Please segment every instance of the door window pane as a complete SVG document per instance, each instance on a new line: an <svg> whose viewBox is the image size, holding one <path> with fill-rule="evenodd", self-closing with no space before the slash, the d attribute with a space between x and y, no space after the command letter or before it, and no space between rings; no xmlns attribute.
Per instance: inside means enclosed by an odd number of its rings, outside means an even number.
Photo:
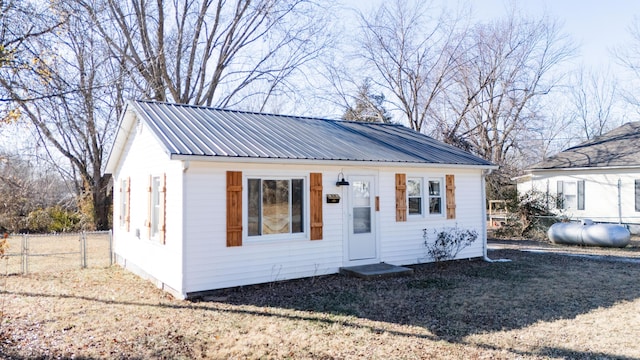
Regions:
<svg viewBox="0 0 640 360"><path fill-rule="evenodd" d="M353 207L353 230L354 234L367 233L371 233L371 207Z"/></svg>
<svg viewBox="0 0 640 360"><path fill-rule="evenodd" d="M366 206L370 206L370 195L369 182L365 181L354 181L352 186L353 202L353 206L360 206L358 207Z"/></svg>

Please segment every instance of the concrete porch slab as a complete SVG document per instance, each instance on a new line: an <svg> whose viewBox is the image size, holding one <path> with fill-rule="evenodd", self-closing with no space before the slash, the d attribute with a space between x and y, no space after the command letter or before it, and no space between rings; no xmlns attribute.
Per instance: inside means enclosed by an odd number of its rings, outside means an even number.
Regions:
<svg viewBox="0 0 640 360"><path fill-rule="evenodd" d="M385 263L380 263L376 264L373 264L349 267L344 267L340 268L340 273L349 276L362 278L366 279L379 278L408 275L413 273L413 269L405 267L392 265Z"/></svg>

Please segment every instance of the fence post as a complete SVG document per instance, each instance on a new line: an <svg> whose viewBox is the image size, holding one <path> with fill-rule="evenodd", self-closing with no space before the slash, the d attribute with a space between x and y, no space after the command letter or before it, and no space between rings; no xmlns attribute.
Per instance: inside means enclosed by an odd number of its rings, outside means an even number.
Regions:
<svg viewBox="0 0 640 360"><path fill-rule="evenodd" d="M22 272L25 276L28 272L28 235L24 234L22 238Z"/></svg>
<svg viewBox="0 0 640 360"><path fill-rule="evenodd" d="M81 268L87 268L87 252L86 235L85 231L80 232L80 237L81 257Z"/></svg>

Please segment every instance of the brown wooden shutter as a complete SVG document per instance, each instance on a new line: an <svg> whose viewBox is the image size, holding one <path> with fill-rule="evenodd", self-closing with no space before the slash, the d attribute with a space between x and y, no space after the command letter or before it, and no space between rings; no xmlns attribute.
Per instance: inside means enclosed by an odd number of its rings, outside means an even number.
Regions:
<svg viewBox="0 0 640 360"><path fill-rule="evenodd" d="M455 219L456 215L455 189L455 179L454 175L446 175L446 211L447 219Z"/></svg>
<svg viewBox="0 0 640 360"><path fill-rule="evenodd" d="M159 201L159 222L158 226L160 239L159 239L161 244L166 244L166 173L160 178Z"/></svg>
<svg viewBox="0 0 640 360"><path fill-rule="evenodd" d="M395 174L396 180L396 222L403 222L407 220L407 208L406 185L406 174L397 173Z"/></svg>
<svg viewBox="0 0 640 360"><path fill-rule="evenodd" d="M226 209L227 225L227 247L238 246L242 246L242 172L238 171L227 171L227 205Z"/></svg>
<svg viewBox="0 0 640 360"><path fill-rule="evenodd" d="M310 240L321 240L323 237L323 214L322 205L323 207L322 196L323 189L322 182L322 173L310 173L310 219L311 225Z"/></svg>
<svg viewBox="0 0 640 360"><path fill-rule="evenodd" d="M153 199L152 192L153 180L153 176L151 175L149 176L148 197L148 208L147 221L146 225L148 230L148 238L151 239L152 217L153 205L152 201Z"/></svg>
<svg viewBox="0 0 640 360"><path fill-rule="evenodd" d="M131 195L130 197L131 191L131 179L132 178L128 177L126 183L126 205L125 215L126 231L129 232L130 230L130 211L131 203L130 205Z"/></svg>

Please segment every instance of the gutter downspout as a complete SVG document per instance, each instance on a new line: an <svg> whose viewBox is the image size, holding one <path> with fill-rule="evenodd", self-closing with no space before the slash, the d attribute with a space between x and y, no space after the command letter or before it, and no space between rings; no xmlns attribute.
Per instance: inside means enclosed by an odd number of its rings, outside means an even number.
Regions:
<svg viewBox="0 0 640 360"><path fill-rule="evenodd" d="M617 183L618 201L618 224L622 224L622 208L621 201L622 203L621 190L621 179L619 178Z"/></svg>
<svg viewBox="0 0 640 360"><path fill-rule="evenodd" d="M482 231L483 253L483 260L490 263L499 262L510 262L510 259L498 259L494 260L489 258L487 254L487 224L486 201L486 176L491 174L493 170L491 169L487 169L482 171L481 180L481 193L482 215L481 223L482 225Z"/></svg>

